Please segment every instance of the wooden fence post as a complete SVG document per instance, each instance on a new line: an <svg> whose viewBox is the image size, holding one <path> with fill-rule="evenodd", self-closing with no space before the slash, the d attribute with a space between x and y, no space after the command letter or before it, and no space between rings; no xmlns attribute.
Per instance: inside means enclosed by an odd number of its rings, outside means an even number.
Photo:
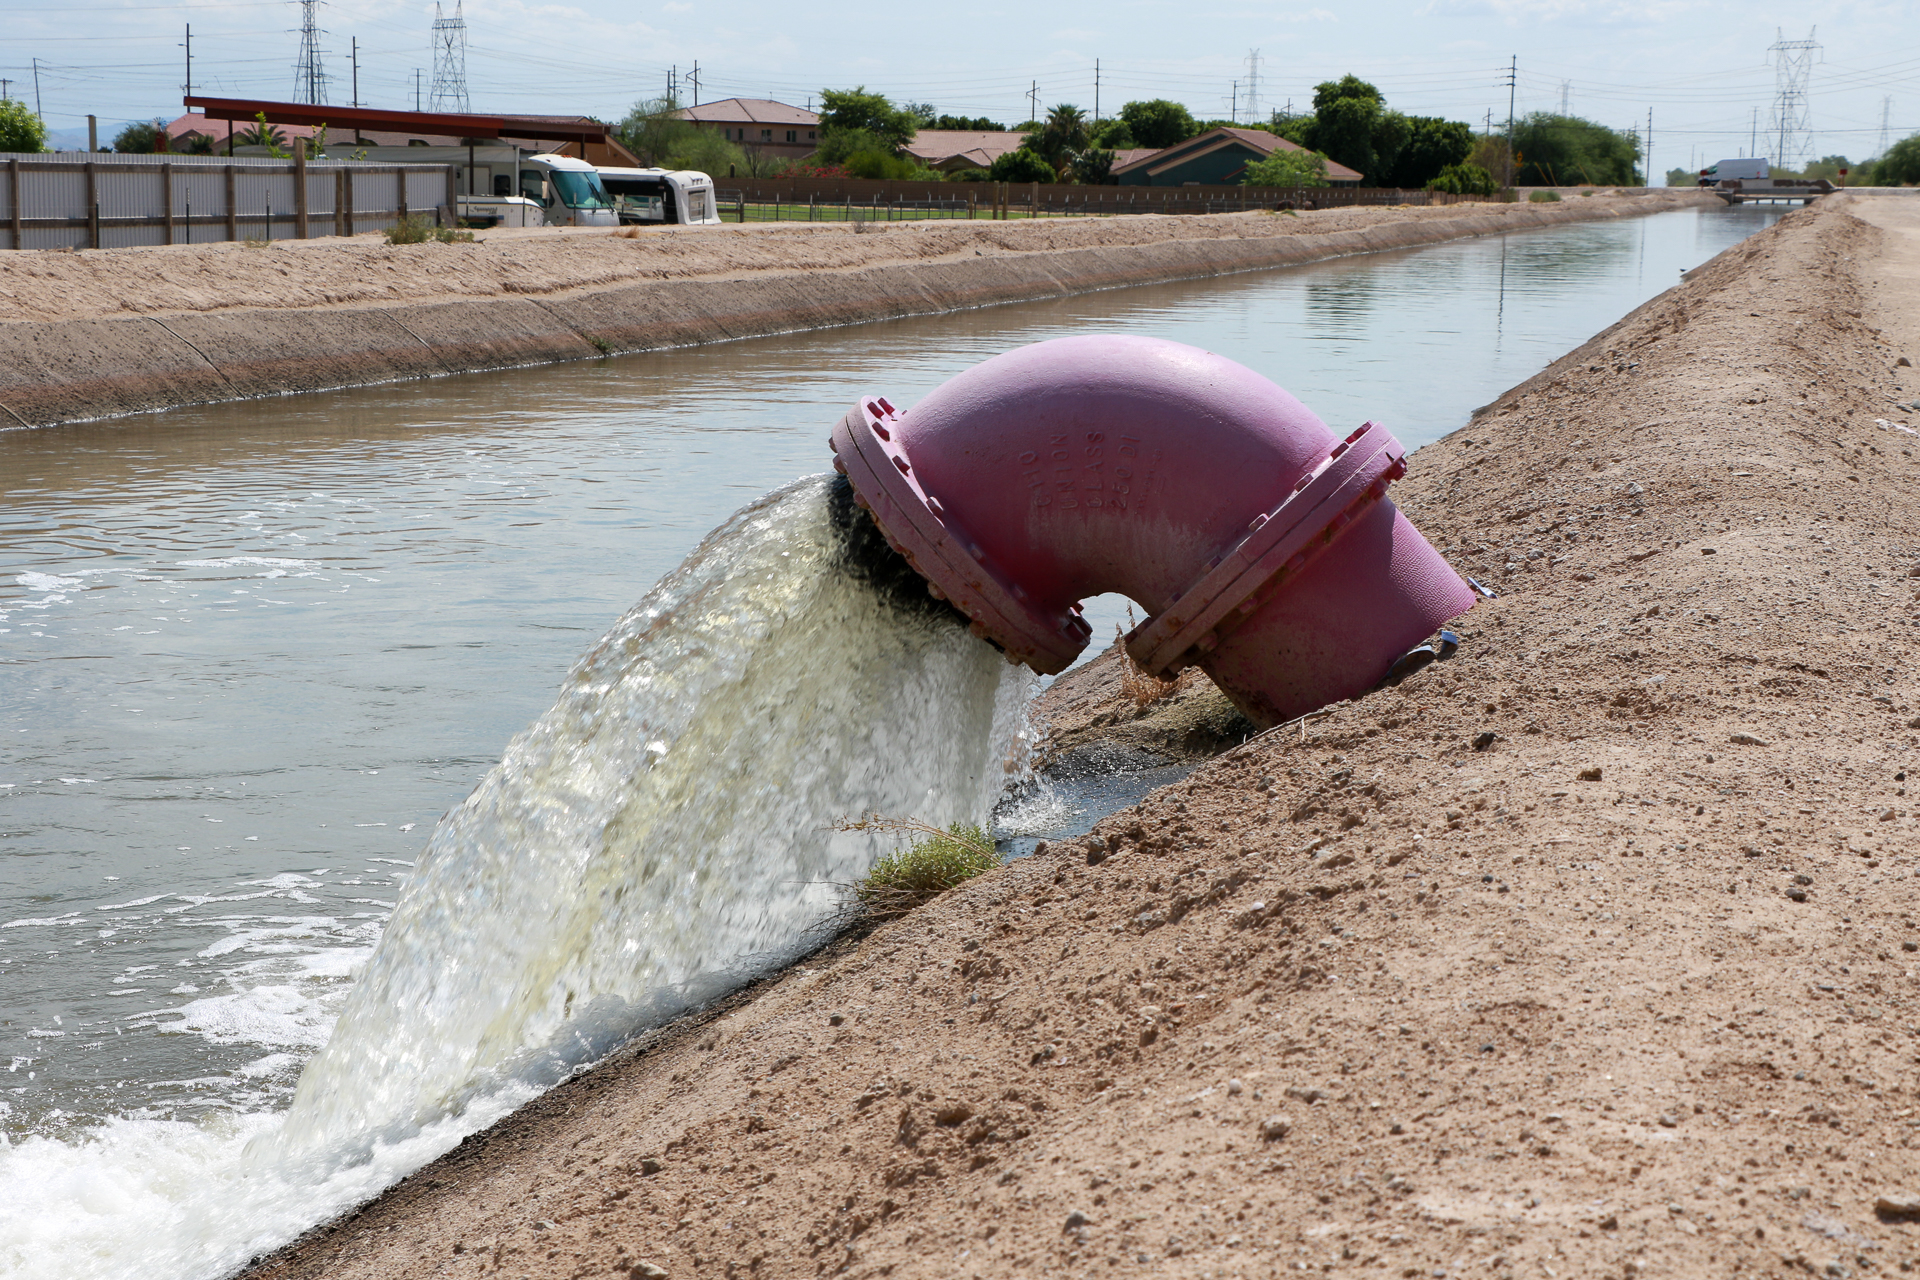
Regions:
<svg viewBox="0 0 1920 1280"><path fill-rule="evenodd" d="M407 174L404 167L397 167L392 172L396 174L398 209L398 216L400 221L405 222L410 217L407 195Z"/></svg>
<svg viewBox="0 0 1920 1280"><path fill-rule="evenodd" d="M310 237L309 212L309 194L307 182L307 161L305 140L295 139L293 174L295 186L295 238L304 240Z"/></svg>
<svg viewBox="0 0 1920 1280"><path fill-rule="evenodd" d="M335 235L344 237L352 235L351 224L351 170L344 166L336 170L335 191Z"/></svg>
<svg viewBox="0 0 1920 1280"><path fill-rule="evenodd" d="M173 164L169 161L160 165L163 190L163 210L165 223L163 243L169 246L175 244L175 218L173 192Z"/></svg>
<svg viewBox="0 0 1920 1280"><path fill-rule="evenodd" d="M236 167L230 164L224 167L225 217L227 240L231 242L238 240L237 212L237 188Z"/></svg>
<svg viewBox="0 0 1920 1280"><path fill-rule="evenodd" d="M449 165L446 170L446 202L450 227L459 227L457 178L454 167ZM519 191L519 177L516 173L510 190Z"/></svg>

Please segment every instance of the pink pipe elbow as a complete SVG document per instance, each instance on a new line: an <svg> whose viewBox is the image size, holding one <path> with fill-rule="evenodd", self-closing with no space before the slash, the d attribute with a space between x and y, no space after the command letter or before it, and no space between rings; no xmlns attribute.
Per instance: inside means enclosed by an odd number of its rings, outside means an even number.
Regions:
<svg viewBox="0 0 1920 1280"><path fill-rule="evenodd" d="M1091 336L1046 341L990 359L941 385L908 413L870 397L851 410L833 432L835 463L884 533L939 595L973 619L973 630L1043 675L1065 670L1091 638L1077 602L1105 591L1126 594L1149 615L1127 638L1127 649L1146 671L1165 676L1197 663L1258 726L1270 726L1375 687L1399 657L1474 604L1474 593L1384 495L1404 469L1404 448L1371 422L1342 440L1286 391L1239 364L1183 344L1141 337Z"/></svg>

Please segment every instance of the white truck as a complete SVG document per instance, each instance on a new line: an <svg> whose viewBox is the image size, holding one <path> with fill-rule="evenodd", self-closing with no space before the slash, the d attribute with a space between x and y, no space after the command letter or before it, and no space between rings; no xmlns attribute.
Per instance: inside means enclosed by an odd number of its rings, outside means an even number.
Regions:
<svg viewBox="0 0 1920 1280"><path fill-rule="evenodd" d="M601 167L598 172L603 185L613 202L621 225L655 226L668 225L717 225L721 222L710 175L695 171Z"/></svg>

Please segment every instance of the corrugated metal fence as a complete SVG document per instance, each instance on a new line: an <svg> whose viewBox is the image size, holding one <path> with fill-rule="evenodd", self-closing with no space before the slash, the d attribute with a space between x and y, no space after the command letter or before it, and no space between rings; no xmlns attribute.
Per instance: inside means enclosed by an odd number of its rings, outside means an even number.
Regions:
<svg viewBox="0 0 1920 1280"><path fill-rule="evenodd" d="M13 249L96 248L345 235L385 228L412 212L449 220L442 208L456 201L452 166L191 156L172 154L138 155L0 153L0 240Z"/></svg>

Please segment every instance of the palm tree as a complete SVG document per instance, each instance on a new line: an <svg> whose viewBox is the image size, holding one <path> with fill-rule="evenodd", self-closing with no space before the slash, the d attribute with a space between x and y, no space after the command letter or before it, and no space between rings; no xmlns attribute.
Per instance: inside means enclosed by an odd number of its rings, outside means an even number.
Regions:
<svg viewBox="0 0 1920 1280"><path fill-rule="evenodd" d="M1038 134L1027 145L1043 157L1060 174L1065 174L1079 156L1089 146L1090 134L1086 114L1076 106L1061 104L1051 108Z"/></svg>

